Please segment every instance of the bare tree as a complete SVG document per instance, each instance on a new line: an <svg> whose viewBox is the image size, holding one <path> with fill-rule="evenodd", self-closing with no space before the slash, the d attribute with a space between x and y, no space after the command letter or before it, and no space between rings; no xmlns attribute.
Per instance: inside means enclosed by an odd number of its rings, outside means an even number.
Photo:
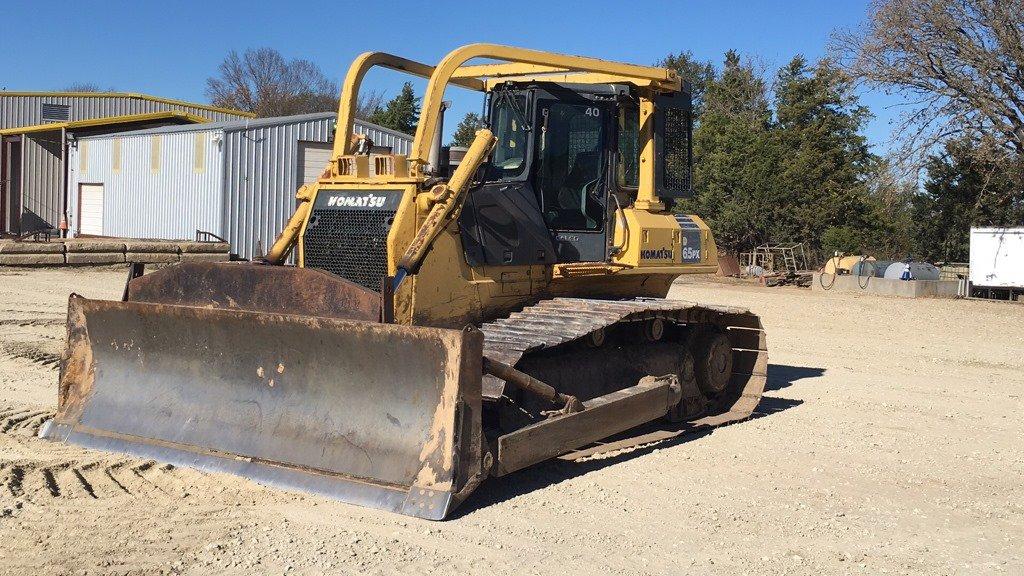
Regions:
<svg viewBox="0 0 1024 576"><path fill-rule="evenodd" d="M89 82L80 82L76 83L72 83L64 87L61 91L66 92L85 92L94 93L103 92L104 90L100 88L97 84Z"/></svg>
<svg viewBox="0 0 1024 576"><path fill-rule="evenodd" d="M385 95L383 91L376 90L372 90L367 92L361 93L357 96L355 117L364 120L369 120L375 111L383 107L385 103Z"/></svg>
<svg viewBox="0 0 1024 576"><path fill-rule="evenodd" d="M832 49L839 61L852 76L905 98L907 105L896 128L896 135L903 143L904 159L919 161L939 143L951 137L967 138L977 143L979 151L994 160L1024 156L1024 7L1019 0L872 0L867 23L860 30L839 32L834 35Z"/></svg>
<svg viewBox="0 0 1024 576"><path fill-rule="evenodd" d="M287 60L277 51L271 48L247 49L242 56L232 50L218 68L219 76L207 78L206 94L214 105L251 112L260 117L288 115L336 110L338 101L338 86L327 78L320 68L310 61L302 59Z"/></svg>

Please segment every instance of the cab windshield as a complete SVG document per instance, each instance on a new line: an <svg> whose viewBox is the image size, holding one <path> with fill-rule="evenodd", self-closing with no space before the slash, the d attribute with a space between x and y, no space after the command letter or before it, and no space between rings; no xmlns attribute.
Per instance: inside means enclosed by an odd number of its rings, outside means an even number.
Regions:
<svg viewBox="0 0 1024 576"><path fill-rule="evenodd" d="M522 95L513 95L506 93L498 93L492 105L491 122L492 130L497 140L496 146L492 158L492 166L495 171L494 178L499 179L514 178L522 173L526 165L527 128L524 124L526 105L526 98Z"/></svg>

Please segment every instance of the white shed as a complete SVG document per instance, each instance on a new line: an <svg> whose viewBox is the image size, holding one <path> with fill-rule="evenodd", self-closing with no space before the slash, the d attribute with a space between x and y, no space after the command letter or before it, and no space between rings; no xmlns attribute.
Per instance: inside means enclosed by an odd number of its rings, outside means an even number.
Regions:
<svg viewBox="0 0 1024 576"><path fill-rule="evenodd" d="M1009 290L1011 300L1015 292L1024 292L1024 227L1005 228L995 227L972 227L970 233L970 264L969 279L973 288Z"/></svg>
<svg viewBox="0 0 1024 576"><path fill-rule="evenodd" d="M294 210L297 187L317 179L330 160L336 114L330 112L295 116L168 127L80 138L70 148L68 167L70 187L68 218L70 235L187 240L194 239L198 231L209 232L230 241L234 253L249 259L270 246ZM408 154L412 136L358 120L354 131L368 135L377 147L389 148L395 154Z"/></svg>

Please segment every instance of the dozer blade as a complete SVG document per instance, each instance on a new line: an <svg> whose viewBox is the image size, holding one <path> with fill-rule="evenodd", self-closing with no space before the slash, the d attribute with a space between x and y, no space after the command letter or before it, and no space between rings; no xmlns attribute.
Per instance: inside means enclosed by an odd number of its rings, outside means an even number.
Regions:
<svg viewBox="0 0 1024 576"><path fill-rule="evenodd" d="M431 519L441 519L474 488L484 476L480 415L482 336L479 332L421 328L312 316L136 302L97 301L74 296L69 300L68 349L62 366L57 416L41 430L41 436L103 450L117 451L206 470L234 473L270 485L317 493L360 505Z"/></svg>

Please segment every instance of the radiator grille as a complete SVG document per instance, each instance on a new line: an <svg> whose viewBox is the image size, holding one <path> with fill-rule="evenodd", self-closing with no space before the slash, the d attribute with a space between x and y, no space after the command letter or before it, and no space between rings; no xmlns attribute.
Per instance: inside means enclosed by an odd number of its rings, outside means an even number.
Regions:
<svg viewBox="0 0 1024 576"><path fill-rule="evenodd" d="M313 209L304 237L304 264L308 267L325 270L375 291L380 291L383 277L387 275L387 236L396 211L386 209Z"/></svg>
<svg viewBox="0 0 1024 576"><path fill-rule="evenodd" d="M665 195L673 197L688 196L691 192L690 172L691 166L690 120L688 110L681 108L670 108L665 111L664 139L663 184Z"/></svg>

